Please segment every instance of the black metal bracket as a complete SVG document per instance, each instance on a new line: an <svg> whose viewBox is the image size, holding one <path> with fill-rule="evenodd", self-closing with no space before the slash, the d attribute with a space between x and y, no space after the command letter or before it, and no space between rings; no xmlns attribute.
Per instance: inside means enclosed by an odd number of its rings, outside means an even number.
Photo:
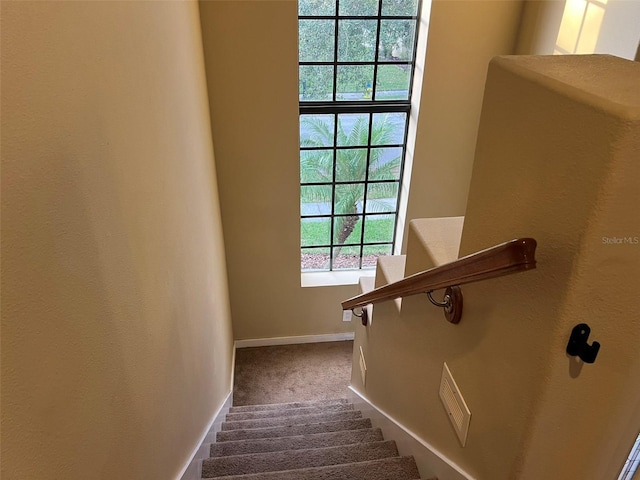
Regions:
<svg viewBox="0 0 640 480"><path fill-rule="evenodd" d="M429 301L434 305L444 309L445 317L450 323L457 324L459 323L462 315L463 301L463 295L460 287L456 285L457 286L446 287L444 298L441 302L434 299L430 291L426 291Z"/></svg>
<svg viewBox="0 0 640 480"><path fill-rule="evenodd" d="M578 356L583 362L591 364L594 363L600 348L600 342L594 341L591 346L587 342L591 329L586 323L582 323L575 326L572 331L566 350L566 353L571 356Z"/></svg>
<svg viewBox="0 0 640 480"><path fill-rule="evenodd" d="M361 313L357 314L353 308L352 311L353 315L361 319L362 325L367 327L368 323L368 315L366 305L365 307L361 307Z"/></svg>

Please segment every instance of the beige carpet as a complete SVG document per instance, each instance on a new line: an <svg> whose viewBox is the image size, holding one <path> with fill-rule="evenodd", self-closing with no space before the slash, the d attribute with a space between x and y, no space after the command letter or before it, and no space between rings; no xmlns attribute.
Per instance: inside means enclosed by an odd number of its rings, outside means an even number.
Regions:
<svg viewBox="0 0 640 480"><path fill-rule="evenodd" d="M235 377L233 399L235 406L322 400L337 398L346 398L347 388L350 383L353 342L348 341L307 344L244 348L236 350Z"/></svg>
<svg viewBox="0 0 640 480"><path fill-rule="evenodd" d="M345 399L300 402L232 407L216 436L216 442L211 445L210 457L203 460L202 477L211 480L415 480L420 477L413 457L400 456L395 441L384 441L381 429L372 428L371 421Z"/></svg>

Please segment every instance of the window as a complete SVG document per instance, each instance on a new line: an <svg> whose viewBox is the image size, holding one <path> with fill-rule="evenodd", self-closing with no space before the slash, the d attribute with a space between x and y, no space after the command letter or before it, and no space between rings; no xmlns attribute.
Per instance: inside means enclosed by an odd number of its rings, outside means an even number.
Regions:
<svg viewBox="0 0 640 480"><path fill-rule="evenodd" d="M403 173L415 56L419 5L418 0L299 0L299 65L301 220L301 266L303 272L365 269L374 267L378 256L391 254L395 244L400 189Z"/></svg>

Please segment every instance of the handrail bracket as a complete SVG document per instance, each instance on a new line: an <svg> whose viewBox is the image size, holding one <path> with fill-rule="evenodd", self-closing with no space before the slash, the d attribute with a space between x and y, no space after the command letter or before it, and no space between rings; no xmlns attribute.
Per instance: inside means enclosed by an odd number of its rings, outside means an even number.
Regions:
<svg viewBox="0 0 640 480"><path fill-rule="evenodd" d="M352 314L357 317L360 318L363 326L367 326L368 324L368 319L367 306L362 306L364 307L360 307L361 311L360 314L356 314L355 308L351 309Z"/></svg>
<svg viewBox="0 0 640 480"><path fill-rule="evenodd" d="M463 297L461 287L457 286L451 286L446 288L442 302L435 300L431 294L433 290L426 291L426 293L430 302L435 306L443 308L446 320L453 324L458 324L460 321L462 316L463 302Z"/></svg>

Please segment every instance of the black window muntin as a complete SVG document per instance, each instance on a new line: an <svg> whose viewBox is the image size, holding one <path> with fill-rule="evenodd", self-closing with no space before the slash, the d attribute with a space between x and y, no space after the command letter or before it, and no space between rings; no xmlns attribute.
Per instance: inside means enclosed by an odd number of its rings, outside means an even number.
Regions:
<svg viewBox="0 0 640 480"><path fill-rule="evenodd" d="M301 246L301 253L321 249L327 249L329 253L328 271L334 271L334 252L337 247L358 247L359 253L358 269L362 269L364 252L366 246L388 246L390 254L395 247L395 241L402 182L404 173L404 163L408 130L419 25L418 16L421 5L419 0L415 14L411 16L405 15L400 16L382 15L383 0L378 0L378 14L357 16L353 15L339 15L339 0L336 0L336 15L300 15L298 20L332 20L334 24L333 61L299 61L299 66L333 66L332 100L320 101L300 99L299 115L333 115L333 145L318 147L300 146L300 151L331 150L333 159L332 182L301 182L301 187L326 185L332 188L330 214L301 214L301 222L305 219L330 219L329 242L315 245ZM396 180L375 180L369 179L371 152L372 148L380 148L382 145L371 145L374 115L383 113L405 113L403 143L383 144L389 148L401 148L400 172ZM367 218L382 215L376 212L367 212L367 194L371 185L377 183L397 184L397 193L394 212L383 215L394 215L392 241L365 241L365 229ZM377 22L375 56L374 61L338 61L340 20L372 20ZM356 214L362 219L360 223L359 242L336 244L335 218L353 216L353 213L335 213L336 186L362 184L364 192L361 211ZM414 22L411 60L379 60L381 25L384 20L409 20ZM339 66L368 65L373 66L373 80L370 100L346 100L338 99L338 76ZM407 98L399 100L378 100L378 79L379 67L388 65L407 66L410 70L409 81L407 87ZM369 121L367 146L341 146L337 145L339 115L348 113L368 114ZM357 149L367 149L364 181L340 181L336 179L336 169L338 150Z"/></svg>

